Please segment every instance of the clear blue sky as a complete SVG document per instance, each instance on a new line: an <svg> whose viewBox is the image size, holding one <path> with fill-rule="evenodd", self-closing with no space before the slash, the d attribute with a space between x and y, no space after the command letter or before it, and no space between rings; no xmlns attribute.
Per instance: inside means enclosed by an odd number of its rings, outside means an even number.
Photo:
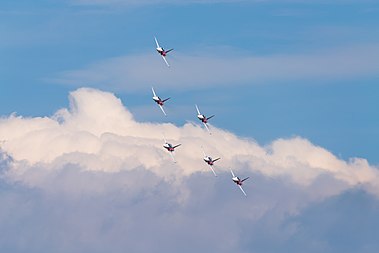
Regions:
<svg viewBox="0 0 379 253"><path fill-rule="evenodd" d="M37 116L50 115L67 104L67 95L74 87L57 83L50 79L64 71L80 69L93 63L115 57L150 53L154 55L154 34L165 44L183 53L195 54L210 50L215 55L222 55L237 51L239 55L245 54L262 57L277 55L317 54L321 52L332 52L341 48L349 55L348 48L360 47L352 54L359 54L359 49L369 45L378 48L379 35L378 26L379 5L372 1L331 1L281 2L273 1L205 4L183 3L145 4L91 4L81 5L73 1L2 1L0 30L2 37L0 44L1 60L1 75L0 114L5 115L15 112L21 115ZM196 102L218 116L213 120L218 127L228 129L240 135L254 138L264 145L279 137L302 136L346 159L355 156L366 158L372 163L378 163L379 121L377 112L379 88L377 84L379 72L363 73L345 77L343 73L336 77L310 77L286 80L248 80L193 89L187 87L182 89L179 82L176 88L167 91L175 100L175 104L182 106ZM115 91L130 109L152 102L146 99L149 90L132 91L126 87ZM86 82L85 86L97 87L96 83ZM141 120L155 120L147 117L136 117ZM272 68L271 76L276 76L276 69ZM183 121L178 117L174 119L180 125ZM194 116L187 113L188 120Z"/></svg>
<svg viewBox="0 0 379 253"><path fill-rule="evenodd" d="M379 165L379 5L377 1L363 0L281 1L277 0L257 1L198 1L166 0L158 4L154 1L104 0L48 0L24 1L1 0L0 7L0 115L5 118L14 112L25 117L51 116L59 109L68 105L67 94L80 87L91 87L115 93L140 122L164 122L153 105L150 87L154 86L162 97L172 97L166 108L170 113L169 120L180 126L187 121L196 121L194 103L198 104L205 114L215 114L212 124L240 136L254 139L263 146L281 138L300 136L325 149L344 160L354 157L364 158L372 165ZM273 210L253 225L265 227L264 234L241 224L241 231L252 234L254 239L241 235L241 252L294 252L305 248L307 252L378 252L377 238L371 237L378 234L378 198L356 188L320 203L312 203L299 214L278 225L271 222ZM173 68L168 70L155 50L154 35L164 47L176 49L167 57ZM203 223L210 219L217 224L205 207L207 200L200 200L200 207L196 206L197 200L183 212L198 212ZM284 188L296 195L296 187L280 183L276 189L272 189L271 196L280 198L280 189ZM24 190L0 182L0 190L11 190L23 196ZM32 191L29 198L43 201L42 193ZM145 68L140 61L151 57L157 60ZM110 203L101 198L100 216ZM43 220L43 214L36 211L35 224ZM362 233L347 233L341 240L339 232L356 230ZM81 212L88 203L79 202L78 208ZM215 206L228 209L217 199ZM14 249L10 238L6 249ZM38 203L33 203L31 209L39 210ZM284 239L279 231L292 235ZM362 214L356 209L357 203L362 207ZM115 199L117 205L122 205L122 199ZM144 219L135 212L133 218ZM362 215L366 218L363 223L358 222ZM49 205L60 206L53 200ZM170 208L159 204L160 209ZM111 239L103 245L114 243ZM296 232L290 232L298 224ZM220 183L215 183L221 192Z"/></svg>

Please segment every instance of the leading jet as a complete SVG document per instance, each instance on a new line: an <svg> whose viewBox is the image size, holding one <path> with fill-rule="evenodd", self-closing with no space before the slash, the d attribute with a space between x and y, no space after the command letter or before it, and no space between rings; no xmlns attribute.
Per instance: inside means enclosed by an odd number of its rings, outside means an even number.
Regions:
<svg viewBox="0 0 379 253"><path fill-rule="evenodd" d="M232 179L234 183L236 183L241 190L245 196L247 196L245 192L242 187L243 182L247 180L248 179L250 178L248 177L241 180L239 177L235 176L235 175L231 169Z"/></svg>
<svg viewBox="0 0 379 253"><path fill-rule="evenodd" d="M168 67L170 67L170 66L166 59L166 55L171 51L174 49L164 50L166 49L164 49L160 46L156 37L154 37L156 44L157 48L156 46L156 51L160 54Z"/></svg>

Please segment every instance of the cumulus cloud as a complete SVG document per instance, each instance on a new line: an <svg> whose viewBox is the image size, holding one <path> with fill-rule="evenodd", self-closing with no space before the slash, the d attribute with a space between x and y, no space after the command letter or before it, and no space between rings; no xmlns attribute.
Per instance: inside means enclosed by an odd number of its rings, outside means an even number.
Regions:
<svg viewBox="0 0 379 253"><path fill-rule="evenodd" d="M262 231L275 234L287 216L296 216L304 207L350 190L359 189L379 197L379 175L377 169L362 158L353 158L348 161L341 160L325 149L317 146L303 138L279 139L266 146L261 146L251 139L243 139L231 133L213 126L211 136L199 125L188 123L182 126L164 123L137 122L119 99L110 93L88 88L82 88L70 93L70 107L59 110L53 117L25 118L21 116L11 115L0 119L0 139L5 140L2 144L0 170L0 203L0 222L2 229L0 239L0 249L15 252L89 252L125 252L126 247L130 252L193 252L195 245L205 251L234 252L247 252L252 239L244 232L251 231L253 226L270 221ZM244 197L230 180L230 167L240 176L252 176L245 186L248 198ZM215 178L203 161L201 145L209 155L222 157L215 167L220 177ZM175 151L178 163L174 164L163 147L162 131L170 142L183 144ZM284 240L296 234L297 228L289 225L283 230L279 239Z"/></svg>
<svg viewBox="0 0 379 253"><path fill-rule="evenodd" d="M145 89L152 84L157 84L161 87L187 89L196 87L230 85L242 85L263 84L273 82L302 80L306 83L310 80L344 80L354 78L377 76L379 67L377 60L379 56L379 47L376 43L370 45L348 46L326 50L315 53L301 53L289 55L275 55L257 56L247 55L229 48L220 48L221 54L210 54L206 52L204 54L192 55L178 51L167 57L172 66L169 70L160 57L154 53L149 54L119 57L109 59L92 64L79 70L71 70L63 72L49 80L59 83L75 86L81 86L90 84L100 88L105 87L115 90L125 90L132 91L138 89Z"/></svg>

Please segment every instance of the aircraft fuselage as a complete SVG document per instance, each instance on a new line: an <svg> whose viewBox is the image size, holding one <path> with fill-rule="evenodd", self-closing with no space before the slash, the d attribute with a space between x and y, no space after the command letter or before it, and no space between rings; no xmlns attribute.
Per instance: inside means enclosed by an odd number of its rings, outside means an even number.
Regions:
<svg viewBox="0 0 379 253"><path fill-rule="evenodd" d="M205 115L203 115L199 114L198 116L197 114L198 119L202 121L203 123L207 123L207 117L206 119Z"/></svg>
<svg viewBox="0 0 379 253"><path fill-rule="evenodd" d="M240 178L236 177L234 177L232 178L233 182L234 182L238 185L242 186L242 182Z"/></svg>
<svg viewBox="0 0 379 253"><path fill-rule="evenodd" d="M163 106L164 102L157 96L154 96L153 99L156 103L162 106Z"/></svg>
<svg viewBox="0 0 379 253"><path fill-rule="evenodd" d="M157 52L161 55L165 57L167 54L167 53L164 49L159 47L160 48L156 48Z"/></svg>
<svg viewBox="0 0 379 253"><path fill-rule="evenodd" d="M205 156L203 160L208 164L211 165L215 164L214 163L214 162L212 158L207 156L206 157Z"/></svg>
<svg viewBox="0 0 379 253"><path fill-rule="evenodd" d="M174 150L174 148L171 144L167 143L163 145L164 148L171 152L175 151Z"/></svg>

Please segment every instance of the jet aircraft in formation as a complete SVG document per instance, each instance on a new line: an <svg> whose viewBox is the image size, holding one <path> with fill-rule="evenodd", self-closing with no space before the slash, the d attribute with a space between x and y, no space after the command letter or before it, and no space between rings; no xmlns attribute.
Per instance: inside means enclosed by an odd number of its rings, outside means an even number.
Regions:
<svg viewBox="0 0 379 253"><path fill-rule="evenodd" d="M214 176L218 176L217 175L214 170L213 168L214 162L218 161L220 158L213 159L213 158L207 155L206 154L204 150L203 151L204 156L203 160L208 164L214 175Z"/></svg>
<svg viewBox="0 0 379 253"><path fill-rule="evenodd" d="M232 179L234 183L236 183L241 190L245 196L247 196L245 192L242 187L243 182L247 180L250 177L247 177L241 180L239 177L235 176L235 175L231 169Z"/></svg>
<svg viewBox="0 0 379 253"><path fill-rule="evenodd" d="M153 87L152 86L152 91L153 95L152 99L155 101L162 111L165 116L167 116L165 110L164 112L163 106L166 101L170 99L170 97L162 100L159 96L157 96L155 92Z"/></svg>
<svg viewBox="0 0 379 253"><path fill-rule="evenodd" d="M170 66L167 60L166 59L167 54L174 49L164 50L166 49L164 49L160 46L156 37L154 37L155 39L156 44L156 48L157 52L161 55L167 66L170 67Z"/></svg>
<svg viewBox="0 0 379 253"><path fill-rule="evenodd" d="M197 112L197 118L203 123L209 134L211 134L208 125L208 120L214 117L214 115L207 117L203 114L201 114L199 109L197 105L195 105ZM165 102L171 98L161 99L155 92L154 88L152 86L153 99L157 104L160 108L164 115L167 116L166 112L165 112L163 107ZM168 67L170 66L166 58L167 54L174 49L165 50L160 46L156 37L154 37L156 44L156 50L162 57ZM173 160L175 164L176 162L173 153L177 147L181 146L181 144L173 145L167 142L166 138L164 137L165 144L163 146L169 153ZM230 170L232 175L232 181L237 184L237 185L245 196L247 196L245 192L242 187L244 181L250 178L248 177L241 179L234 174L232 170ZM217 176L216 172L215 172L213 167L214 163L221 158L214 159L206 154L203 149L204 158L203 159L209 166L215 176Z"/></svg>
<svg viewBox="0 0 379 253"><path fill-rule="evenodd" d="M201 114L197 105L195 105L197 112L198 113L197 118L202 122L209 133L210 135L211 133L209 129L207 124L209 119L213 118L216 115L213 115L209 117L207 117L203 114Z"/></svg>
<svg viewBox="0 0 379 253"><path fill-rule="evenodd" d="M181 146L181 144L173 145L172 144L167 142L166 138L164 137L165 144L163 146L169 153L174 163L176 163L176 161L174 157L173 153L177 147Z"/></svg>

